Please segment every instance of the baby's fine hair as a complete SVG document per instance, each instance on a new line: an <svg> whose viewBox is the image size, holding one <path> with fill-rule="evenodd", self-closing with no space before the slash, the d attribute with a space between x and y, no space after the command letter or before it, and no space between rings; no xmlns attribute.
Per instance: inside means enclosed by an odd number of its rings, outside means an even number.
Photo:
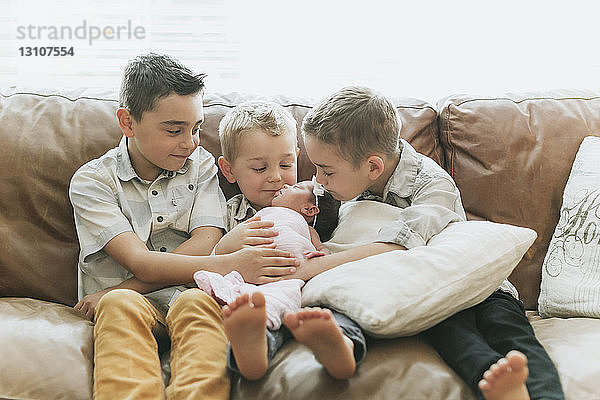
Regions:
<svg viewBox="0 0 600 400"><path fill-rule="evenodd" d="M156 105L156 101L174 93L180 95L195 95L203 90L205 74L196 74L175 59L165 54L148 53L130 60L125 68L120 90L119 102L121 108L127 108L135 120L140 121L144 112L153 110Z"/></svg>
<svg viewBox="0 0 600 400"><path fill-rule="evenodd" d="M380 153L387 156L391 156L399 153L399 139L400 123L398 115L392 102L381 94L369 88L356 86L350 86L341 89L324 100L308 112L302 123L302 137L310 136L330 145L337 147L340 156L356 166L372 153Z"/></svg>
<svg viewBox="0 0 600 400"><path fill-rule="evenodd" d="M318 196L318 199L315 199L320 211L316 216L316 220L314 224L314 228L319 235L321 241L324 242L330 239L334 230L337 227L339 218L339 209L341 205L341 202L335 199L332 195L325 191L322 196Z"/></svg>
<svg viewBox="0 0 600 400"><path fill-rule="evenodd" d="M293 135L295 139L297 135L297 124L292 114L279 104L265 101L254 101L239 104L225 114L220 123L219 128L219 136L223 155L229 162L233 163L239 154L240 148L240 140L245 132L255 129L259 129L272 136L287 135Z"/></svg>

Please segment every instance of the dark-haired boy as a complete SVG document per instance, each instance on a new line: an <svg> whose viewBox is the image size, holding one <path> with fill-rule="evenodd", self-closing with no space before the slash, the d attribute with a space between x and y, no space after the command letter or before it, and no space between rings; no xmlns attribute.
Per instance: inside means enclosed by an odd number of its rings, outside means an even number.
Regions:
<svg viewBox="0 0 600 400"><path fill-rule="evenodd" d="M227 255L208 256L222 235L225 201L218 184L214 158L198 144L200 127L204 119L202 101L204 75L194 73L167 55L148 54L129 61L123 78L117 119L124 135L118 147L80 167L71 180L70 193L80 245L79 272L79 302L75 307L94 320L94 399L138 398L143 399L163 399L165 393L154 331L167 327L171 342L171 379L166 391L167 398L227 399L229 395L229 379L226 370L226 340L220 306L201 290L174 286L192 282L195 271L204 270L225 274L236 268L248 282L255 282L264 277L293 272L295 261L284 252L270 248L246 248Z"/></svg>

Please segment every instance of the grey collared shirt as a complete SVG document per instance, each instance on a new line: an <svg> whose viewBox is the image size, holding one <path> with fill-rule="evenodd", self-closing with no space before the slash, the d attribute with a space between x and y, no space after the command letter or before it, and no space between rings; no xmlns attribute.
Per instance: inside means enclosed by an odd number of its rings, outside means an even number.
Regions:
<svg viewBox="0 0 600 400"><path fill-rule="evenodd" d="M402 213L398 219L383 227L379 232L376 241L394 243L409 248L426 245L429 239L443 230L449 223L466 220L465 212L463 208L459 191L449 174L430 158L417 152L409 143L401 139L402 150L399 162L392 175L384 188L383 195L379 196L367 191L358 196L356 200L373 200L387 203L402 209Z"/></svg>
<svg viewBox="0 0 600 400"><path fill-rule="evenodd" d="M227 202L227 212L225 220L225 225L227 232L231 231L234 227L252 217L257 213L257 211L243 193L240 193L230 198Z"/></svg>
<svg viewBox="0 0 600 400"><path fill-rule="evenodd" d="M225 199L219 186L214 157L202 147L198 147L179 171L164 171L152 182L141 179L133 169L127 148L127 142L124 136L119 145L102 156L83 165L74 175L71 181L69 194L74 210L75 223L80 244L80 252L78 266L78 293L80 299L84 296L119 284L133 276L102 249L113 238L123 232L134 232L153 251L170 252L187 240L194 229L204 226L224 227ZM170 303L185 287L173 286L145 295L164 314Z"/></svg>
<svg viewBox="0 0 600 400"><path fill-rule="evenodd" d="M466 217L458 188L449 174L430 158L417 152L409 143L401 139L402 151L398 165L384 188L383 196L379 196L367 191L358 196L356 200L374 200L387 203L402 208L402 213L398 219L381 228L376 239L377 242L395 243L409 249L413 247L426 245L430 238L438 234L451 222L465 221ZM508 292L518 299L518 291L508 280L504 280L499 289Z"/></svg>

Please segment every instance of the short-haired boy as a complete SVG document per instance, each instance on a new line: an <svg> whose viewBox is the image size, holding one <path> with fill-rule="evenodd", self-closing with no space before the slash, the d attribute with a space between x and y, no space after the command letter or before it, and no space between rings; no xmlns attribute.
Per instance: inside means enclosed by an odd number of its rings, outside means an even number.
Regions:
<svg viewBox="0 0 600 400"><path fill-rule="evenodd" d="M296 122L291 114L278 104L267 102L252 102L239 105L228 112L222 120L219 129L223 155L218 160L219 167L227 180L232 183L236 182L242 192L227 201L227 233L215 248L215 254L222 254L249 246L273 244L273 222L252 218L258 211L272 205L272 199L286 187L296 185L298 148ZM265 330L265 317L264 298L255 292L253 296L243 295L224 309L226 330L233 350L229 355L229 367L249 379L259 379L266 371L270 360L291 334L299 341L311 348L317 359L333 377L343 379L353 375L356 367L364 358L366 351L366 342L361 330L354 322L341 314L320 308L306 309L285 315L285 324L289 330L283 327L276 331ZM270 277L258 283L269 283L282 278Z"/></svg>
<svg viewBox="0 0 600 400"><path fill-rule="evenodd" d="M171 339L171 381L166 390L167 398L229 398L229 380L226 371L226 340L220 308L214 300L198 289L175 286L193 282L193 274L200 269L225 274L235 266L245 279L255 282L262 277L289 273L296 261L284 252L269 248L251 248L220 256L207 256L222 235L225 204L218 183L213 157L198 144L200 127L204 120L202 101L204 75L194 73L169 56L150 53L131 60L126 67L122 83L117 120L124 135L118 147L87 163L74 174L69 188L80 246L79 271L79 302L75 307L94 320L94 399L136 398L161 399L165 393L154 331L164 331L166 326Z"/></svg>
<svg viewBox="0 0 600 400"><path fill-rule="evenodd" d="M317 181L338 200L364 199L381 201L403 209L402 216L380 230L376 241L396 243L408 249L426 244L429 239L444 229L449 223L466 219L459 192L452 178L430 158L416 152L408 142L399 139L399 120L393 104L381 94L364 87L346 87L334 93L310 111L303 120L302 129L307 154L317 169ZM556 370L548 355L536 338L514 287L507 280L495 293L478 305L458 313L425 332L431 344L480 398L517 400L530 398L560 399L564 397ZM304 278L306 273L318 273L330 267L326 265L308 265L325 261L326 257L305 262L296 274ZM528 364L531 371L528 379Z"/></svg>

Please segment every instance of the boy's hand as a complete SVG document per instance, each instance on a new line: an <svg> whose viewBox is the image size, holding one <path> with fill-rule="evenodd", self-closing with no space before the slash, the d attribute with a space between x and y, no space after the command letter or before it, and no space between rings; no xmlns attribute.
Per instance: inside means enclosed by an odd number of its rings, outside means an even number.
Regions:
<svg viewBox="0 0 600 400"><path fill-rule="evenodd" d="M229 255L232 265L232 269L237 270L247 283L262 284L282 280L282 276L295 273L299 262L288 252L280 250L267 246L261 247L247 247Z"/></svg>
<svg viewBox="0 0 600 400"><path fill-rule="evenodd" d="M229 254L246 247L252 246L267 245L273 243L272 237L278 234L270 228L274 225L272 221L261 221L259 216L255 216L242 223L239 224L229 232L221 238L215 247L215 254Z"/></svg>
<svg viewBox="0 0 600 400"><path fill-rule="evenodd" d="M78 310L84 314L89 320L93 321L95 312L95 308L102 296L107 293L112 289L110 288L98 292L87 295L80 300L74 307L74 309Z"/></svg>

